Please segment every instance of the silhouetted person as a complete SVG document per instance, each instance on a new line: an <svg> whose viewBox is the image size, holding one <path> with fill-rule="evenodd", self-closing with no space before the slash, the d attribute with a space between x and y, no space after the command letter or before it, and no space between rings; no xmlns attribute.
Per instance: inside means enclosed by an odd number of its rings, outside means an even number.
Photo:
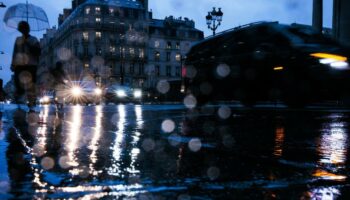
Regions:
<svg viewBox="0 0 350 200"><path fill-rule="evenodd" d="M55 68L50 71L52 72L50 72L54 79L53 82L53 86L55 101L55 103L58 108L62 108L63 105L64 91L65 86L64 85L66 82L66 74L63 68L63 63L59 61L55 63L57 64L56 65Z"/></svg>
<svg viewBox="0 0 350 200"><path fill-rule="evenodd" d="M14 73L14 79L16 90L14 97L15 97L16 103L20 103L19 100L25 93L29 103L28 105L31 109L35 106L36 96L35 92L37 67L39 62L39 58L41 51L40 45L38 40L34 37L29 34L30 30L30 27L28 23L24 21L20 21L18 25L18 31L22 33L22 36L16 38L16 41L14 47L11 69Z"/></svg>

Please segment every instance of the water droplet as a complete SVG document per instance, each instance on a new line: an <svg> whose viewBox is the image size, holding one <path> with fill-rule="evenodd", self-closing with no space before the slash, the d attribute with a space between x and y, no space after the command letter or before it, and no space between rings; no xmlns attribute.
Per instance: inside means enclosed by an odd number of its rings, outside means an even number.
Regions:
<svg viewBox="0 0 350 200"><path fill-rule="evenodd" d="M231 71L229 66L225 64L221 64L216 67L216 72L220 77L224 78L229 75Z"/></svg>
<svg viewBox="0 0 350 200"><path fill-rule="evenodd" d="M220 169L216 167L210 167L207 171L207 175L209 178L209 179L213 180L217 179L220 175Z"/></svg>
<svg viewBox="0 0 350 200"><path fill-rule="evenodd" d="M155 147L155 143L153 139L147 138L148 139L144 139L142 143L142 148L147 152L148 152L154 149Z"/></svg>
<svg viewBox="0 0 350 200"><path fill-rule="evenodd" d="M198 138L194 138L190 140L188 144L189 147L191 151L196 152L197 152L201 149L202 145L201 140Z"/></svg>
<svg viewBox="0 0 350 200"><path fill-rule="evenodd" d="M195 67L190 65L191 66L187 66L186 69L186 77L189 78L193 78L197 75L197 71Z"/></svg>
<svg viewBox="0 0 350 200"><path fill-rule="evenodd" d="M168 81L164 80L160 80L157 84L157 89L160 93L164 94L167 93L170 89L170 83L169 85Z"/></svg>
<svg viewBox="0 0 350 200"><path fill-rule="evenodd" d="M72 55L71 50L70 50L66 48L61 48L59 49L58 49L57 53L57 57L61 60L66 61L70 59Z"/></svg>
<svg viewBox="0 0 350 200"><path fill-rule="evenodd" d="M53 159L49 157L44 157L41 161L41 166L46 170L52 169L54 167L55 163Z"/></svg>
<svg viewBox="0 0 350 200"><path fill-rule="evenodd" d="M218 110L218 114L220 118L225 119L229 118L231 114L231 109L227 106L221 106Z"/></svg>
<svg viewBox="0 0 350 200"><path fill-rule="evenodd" d="M66 169L70 167L71 165L69 163L69 157L67 156L61 156L59 159L59 166L64 169Z"/></svg>
<svg viewBox="0 0 350 200"><path fill-rule="evenodd" d="M183 100L185 106L190 109L195 108L197 103L197 102L196 98L192 95L188 95L184 98L184 102Z"/></svg>
<svg viewBox="0 0 350 200"><path fill-rule="evenodd" d="M169 133L173 131L174 131L175 127L175 123L174 121L170 119L167 119L163 121L161 126L163 131L167 133Z"/></svg>

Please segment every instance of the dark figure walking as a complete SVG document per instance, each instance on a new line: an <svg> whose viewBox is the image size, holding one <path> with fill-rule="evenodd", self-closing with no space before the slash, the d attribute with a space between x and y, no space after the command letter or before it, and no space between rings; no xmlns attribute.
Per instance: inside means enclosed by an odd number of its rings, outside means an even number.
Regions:
<svg viewBox="0 0 350 200"><path fill-rule="evenodd" d="M50 72L54 79L53 83L53 87L55 100L54 100L56 105L58 109L61 109L63 107L63 103L65 84L67 82L66 78L66 74L63 68L63 63L59 61L55 63L57 64L56 65L55 68L50 71L52 72Z"/></svg>
<svg viewBox="0 0 350 200"><path fill-rule="evenodd" d="M36 76L37 68L39 61L39 57L41 53L41 50L39 42L36 37L29 35L30 27L28 23L24 21L20 21L18 25L18 31L22 33L22 36L16 38L16 43L15 41L13 56L12 60L11 69L14 73L14 80L16 89L15 96L14 94L16 103L22 103L18 100L25 94L27 98L29 108L32 110L35 105L36 99L36 93L35 89L36 85Z"/></svg>

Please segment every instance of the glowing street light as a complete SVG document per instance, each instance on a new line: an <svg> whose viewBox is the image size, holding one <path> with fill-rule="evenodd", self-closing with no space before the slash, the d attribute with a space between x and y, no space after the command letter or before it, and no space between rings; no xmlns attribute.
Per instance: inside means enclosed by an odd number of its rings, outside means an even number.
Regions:
<svg viewBox="0 0 350 200"><path fill-rule="evenodd" d="M217 12L215 7L212 8L214 9L210 12L208 12L208 15L206 17L206 21L209 29L213 31L213 35L215 35L215 32L218 27L219 26L220 26L222 21L223 13L220 7ZM216 23L217 22L219 23Z"/></svg>

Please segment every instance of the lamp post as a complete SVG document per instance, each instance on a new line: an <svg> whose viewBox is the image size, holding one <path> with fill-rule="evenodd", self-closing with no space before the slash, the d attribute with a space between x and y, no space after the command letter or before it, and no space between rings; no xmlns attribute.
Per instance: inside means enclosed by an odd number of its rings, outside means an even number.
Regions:
<svg viewBox="0 0 350 200"><path fill-rule="evenodd" d="M218 12L214 6L213 9L210 13L209 11L208 14L206 17L206 22L208 26L208 30L209 29L213 31L213 35L215 36L215 32L218 27L219 26L220 26L222 21L223 13L221 10L221 8L218 9Z"/></svg>
<svg viewBox="0 0 350 200"><path fill-rule="evenodd" d="M5 8L7 6L2 2L0 2L0 8Z"/></svg>

